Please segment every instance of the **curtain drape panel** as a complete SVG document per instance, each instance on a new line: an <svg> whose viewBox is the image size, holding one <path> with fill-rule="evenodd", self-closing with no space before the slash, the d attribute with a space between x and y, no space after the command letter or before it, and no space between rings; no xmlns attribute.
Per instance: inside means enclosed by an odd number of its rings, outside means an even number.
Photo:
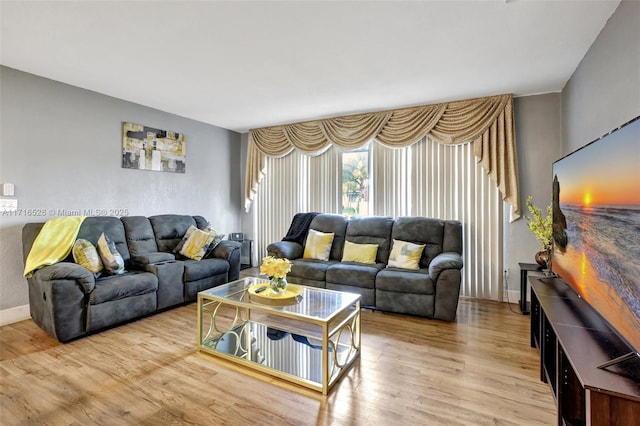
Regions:
<svg viewBox="0 0 640 426"><path fill-rule="evenodd" d="M481 166L497 185L504 199L511 207L511 222L520 217L517 164L513 112L513 98L511 93L490 97L333 118L250 130L248 144L245 195L245 209L248 211L264 172L266 156L282 157L296 149L308 155L319 155L333 145L346 149L355 149L373 139L386 147L397 148L408 146L426 136L443 144L457 144L472 141L474 154Z"/></svg>

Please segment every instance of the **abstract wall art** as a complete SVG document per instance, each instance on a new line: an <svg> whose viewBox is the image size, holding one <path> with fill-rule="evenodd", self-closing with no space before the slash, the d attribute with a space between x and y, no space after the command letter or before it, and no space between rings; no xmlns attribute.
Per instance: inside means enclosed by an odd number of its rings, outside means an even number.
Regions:
<svg viewBox="0 0 640 426"><path fill-rule="evenodd" d="M122 139L122 167L132 169L185 173L186 165L186 135L177 132L157 129L134 123L123 122Z"/></svg>

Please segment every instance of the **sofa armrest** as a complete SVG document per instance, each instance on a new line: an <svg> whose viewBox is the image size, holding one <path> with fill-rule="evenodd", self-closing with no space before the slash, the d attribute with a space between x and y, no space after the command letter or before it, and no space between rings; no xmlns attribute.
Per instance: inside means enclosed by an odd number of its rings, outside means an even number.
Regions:
<svg viewBox="0 0 640 426"><path fill-rule="evenodd" d="M84 294L88 294L92 292L95 287L95 276L86 268L77 264L69 262L60 262L58 263L41 268L34 272L33 277L36 280L43 282L52 282L57 280L74 281L78 283Z"/></svg>
<svg viewBox="0 0 640 426"><path fill-rule="evenodd" d="M302 257L304 250L302 245L296 242L288 241L278 241L268 245L267 250L268 255L277 258L297 259Z"/></svg>
<svg viewBox="0 0 640 426"><path fill-rule="evenodd" d="M147 265L155 264L168 261L175 260L175 255L171 253L165 252L152 252L141 255L132 256L130 260L132 264L140 267L143 269Z"/></svg>
<svg viewBox="0 0 640 426"><path fill-rule="evenodd" d="M242 244L236 241L222 240L206 258L217 258L225 260L229 263L228 281L233 281L239 279L240 267L240 257Z"/></svg>
<svg viewBox="0 0 640 426"><path fill-rule="evenodd" d="M445 269L440 274L436 283L435 293L434 318L446 321L453 321L456 316L458 303L460 294L461 280L461 271L458 269Z"/></svg>
<svg viewBox="0 0 640 426"><path fill-rule="evenodd" d="M432 280L435 282L437 281L439 276L443 271L448 269L461 270L463 266L463 261L462 257L459 253L453 252L443 252L438 255L433 259L429 265L429 274Z"/></svg>
<svg viewBox="0 0 640 426"><path fill-rule="evenodd" d="M71 262L61 262L37 270L27 280L29 284L29 296L30 314L35 323L52 336L60 341L65 342L86 334L87 305L91 293L95 288L95 277L88 269Z"/></svg>

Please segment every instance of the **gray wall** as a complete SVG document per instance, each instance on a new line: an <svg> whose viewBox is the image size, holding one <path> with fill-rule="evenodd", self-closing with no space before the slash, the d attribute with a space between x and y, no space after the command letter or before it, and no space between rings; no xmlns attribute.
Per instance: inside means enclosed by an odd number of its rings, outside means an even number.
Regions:
<svg viewBox="0 0 640 426"><path fill-rule="evenodd" d="M515 98L514 102L521 209L524 218L509 224L509 210L505 205L504 228L504 268L509 270L509 276L507 280L510 302L519 301L519 262L535 263L534 254L541 249L534 235L529 231L524 217L529 215L526 205L526 199L529 195L533 196L534 203L544 211L551 200L552 180L552 163L561 155L561 93L553 93L542 95Z"/></svg>
<svg viewBox="0 0 640 426"><path fill-rule="evenodd" d="M563 155L565 155L583 146L640 114L640 2L636 1L623 0L609 20L581 62L562 92Z"/></svg>
<svg viewBox="0 0 640 426"><path fill-rule="evenodd" d="M27 282L22 276L21 229L24 223L39 221L61 214L58 210L111 209L127 209L129 215L147 216L167 213L204 215L219 232L227 233L239 230L241 225L240 152L240 134L220 128L4 67L0 67L1 110L0 151L0 182L13 182L19 209L43 209L48 213L43 217L32 217L25 213L13 217L0 214L0 311L28 304ZM122 121L185 133L187 142L186 174L125 169L121 168Z"/></svg>

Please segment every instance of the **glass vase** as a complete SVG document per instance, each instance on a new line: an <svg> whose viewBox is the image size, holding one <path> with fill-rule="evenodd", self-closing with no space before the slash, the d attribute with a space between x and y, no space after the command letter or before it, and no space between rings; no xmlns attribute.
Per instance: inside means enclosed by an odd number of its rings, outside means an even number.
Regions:
<svg viewBox="0 0 640 426"><path fill-rule="evenodd" d="M286 277L273 277L271 278L270 279L270 288L273 294L282 294L284 293L286 289L287 283Z"/></svg>

